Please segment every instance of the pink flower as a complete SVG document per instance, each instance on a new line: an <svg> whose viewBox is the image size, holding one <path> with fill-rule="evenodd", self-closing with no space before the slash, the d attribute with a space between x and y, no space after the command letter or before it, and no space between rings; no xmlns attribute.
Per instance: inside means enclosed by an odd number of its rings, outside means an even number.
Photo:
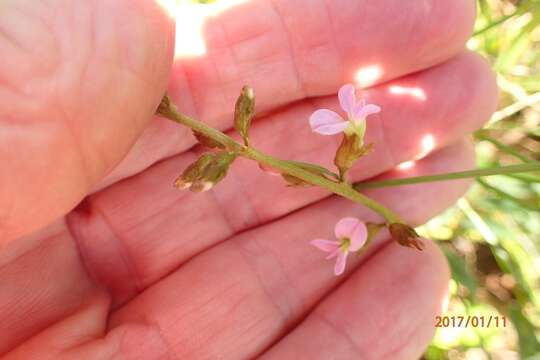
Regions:
<svg viewBox="0 0 540 360"><path fill-rule="evenodd" d="M337 241L333 241L321 239L315 239L310 242L312 245L325 252L330 253L326 258L329 259L337 257L334 269L334 273L336 276L342 274L345 269L347 257L350 252L358 251L366 243L368 235L368 231L365 223L355 218L347 217L340 220L335 227L335 235L338 240Z"/></svg>
<svg viewBox="0 0 540 360"><path fill-rule="evenodd" d="M339 91L338 96L341 107L347 114L347 120L343 119L340 115L333 111L326 109L321 109L314 112L311 116L309 120L312 131L316 132L323 135L334 135L343 132L350 134L356 133L362 140L364 136L366 125L365 123L367 116L378 113L382 110L379 106L372 104L366 104L365 99L357 100L355 94L355 89L353 85L348 84L341 87Z"/></svg>

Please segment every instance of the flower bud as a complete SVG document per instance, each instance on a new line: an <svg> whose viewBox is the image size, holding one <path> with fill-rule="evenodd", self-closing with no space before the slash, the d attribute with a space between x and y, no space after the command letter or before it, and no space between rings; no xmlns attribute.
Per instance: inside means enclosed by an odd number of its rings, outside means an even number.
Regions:
<svg viewBox="0 0 540 360"><path fill-rule="evenodd" d="M221 153L216 153L213 159L209 165L204 169L199 180L203 182L202 191L206 191L212 188L216 184L222 180L226 176L230 166L237 156L236 154L228 152L219 152Z"/></svg>
<svg viewBox="0 0 540 360"><path fill-rule="evenodd" d="M179 178L175 181L174 186L180 189L186 189L191 187L194 182L200 178L202 173L207 166L211 163L215 155L212 153L205 153L198 158L195 162L187 167Z"/></svg>
<svg viewBox="0 0 540 360"><path fill-rule="evenodd" d="M236 158L237 154L226 152L222 152L218 153L205 153L195 162L188 167L184 172L175 182L175 187L182 189L189 189L194 192L202 192L210 190L211 188L225 177L231 164Z"/></svg>
<svg viewBox="0 0 540 360"><path fill-rule="evenodd" d="M243 139L245 145L248 146L249 142L249 130L254 113L255 103L255 98L253 89L247 86L244 86L239 97L238 98L235 107L234 124L235 128L240 135Z"/></svg>
<svg viewBox="0 0 540 360"><path fill-rule="evenodd" d="M411 227L407 225L399 223L394 223L389 225L389 231L393 238L395 240L401 245L406 247L415 248L418 250L423 250L424 244L420 241L419 236L415 230Z"/></svg>

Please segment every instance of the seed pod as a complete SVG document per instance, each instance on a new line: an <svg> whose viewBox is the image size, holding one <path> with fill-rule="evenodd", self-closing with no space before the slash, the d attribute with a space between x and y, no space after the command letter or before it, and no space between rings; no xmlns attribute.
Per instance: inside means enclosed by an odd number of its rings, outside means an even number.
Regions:
<svg viewBox="0 0 540 360"><path fill-rule="evenodd" d="M249 144L249 131L254 113L255 109L255 98L253 89L245 85L242 89L241 93L236 102L235 108L234 123L235 128L240 135L243 139L245 145L248 146Z"/></svg>
<svg viewBox="0 0 540 360"><path fill-rule="evenodd" d="M424 244L420 241L420 237L415 230L411 227L405 224L398 223L390 224L388 228L394 240L398 242L401 245L406 247L415 248L418 250L423 250Z"/></svg>

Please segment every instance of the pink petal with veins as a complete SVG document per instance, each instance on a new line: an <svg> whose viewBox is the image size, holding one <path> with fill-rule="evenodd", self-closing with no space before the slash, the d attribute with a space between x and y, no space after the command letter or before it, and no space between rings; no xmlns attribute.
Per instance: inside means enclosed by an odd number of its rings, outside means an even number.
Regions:
<svg viewBox="0 0 540 360"><path fill-rule="evenodd" d="M349 123L343 120L340 115L330 110L325 109L321 109L314 112L310 117L309 121L312 131L316 132L323 135L333 135L343 131L349 126Z"/></svg>
<svg viewBox="0 0 540 360"><path fill-rule="evenodd" d="M356 105L355 89L353 85L349 84L343 86L339 89L338 96L339 101L341 106L344 111L350 114L354 113L355 103Z"/></svg>
<svg viewBox="0 0 540 360"><path fill-rule="evenodd" d="M367 240L368 235L368 231L366 226L364 222L359 221L355 228L353 229L352 234L350 237L350 240L349 251L353 252L358 250L363 247Z"/></svg>
<svg viewBox="0 0 540 360"><path fill-rule="evenodd" d="M378 113L382 110L379 106L372 104L367 104L360 108L355 109L355 113L354 115L355 119L361 119L365 118L370 115Z"/></svg>
<svg viewBox="0 0 540 360"><path fill-rule="evenodd" d="M357 219L352 217L347 217L340 220L339 220L335 226L335 235L338 240L340 240L344 238L351 238L352 235L355 228L360 222L361 221Z"/></svg>
<svg viewBox="0 0 540 360"><path fill-rule="evenodd" d="M337 241L333 241L321 239L317 239L310 241L310 244L321 250L325 252L333 252L337 249L339 249L340 243Z"/></svg>
<svg viewBox="0 0 540 360"><path fill-rule="evenodd" d="M342 252L341 251L336 260L336 261L334 269L334 274L337 276L341 275L344 271L345 270L348 253Z"/></svg>

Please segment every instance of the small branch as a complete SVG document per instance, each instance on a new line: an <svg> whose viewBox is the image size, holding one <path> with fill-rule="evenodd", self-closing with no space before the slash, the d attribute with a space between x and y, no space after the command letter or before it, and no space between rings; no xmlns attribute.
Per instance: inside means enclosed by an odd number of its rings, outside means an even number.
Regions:
<svg viewBox="0 0 540 360"><path fill-rule="evenodd" d="M278 159L265 154L251 147L244 146L225 134L201 122L180 113L171 101L166 95L157 111L157 114L190 128L220 143L233 152L235 152L244 157L249 158L274 169L302 180L310 184L322 187L331 192L351 200L367 207L383 216L388 223L403 223L401 217L382 205L376 201L360 193L349 184L342 182L335 182L325 178L326 177L316 175L288 161Z"/></svg>

